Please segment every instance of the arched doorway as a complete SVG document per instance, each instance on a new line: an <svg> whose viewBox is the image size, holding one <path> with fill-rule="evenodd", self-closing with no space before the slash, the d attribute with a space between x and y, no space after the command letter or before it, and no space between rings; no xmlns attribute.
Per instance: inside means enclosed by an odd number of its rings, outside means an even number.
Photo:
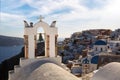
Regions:
<svg viewBox="0 0 120 80"><path fill-rule="evenodd" d="M37 46L37 44L39 41L36 40L39 39L39 37L43 37L43 40L41 40L40 44L42 43L44 47L44 53L46 57L49 57L49 47L51 47L49 45L50 42L49 41L50 39L49 39L50 34L49 34L49 27L48 24L45 23L43 24L42 23L38 23L34 26L34 29L35 29L35 49L37 53L39 54L39 52L37 52L38 50L37 50L39 48L40 49L40 46ZM42 56L42 55L38 55L38 56ZM44 41L44 44L43 41ZM41 47L42 47L42 46ZM37 55L36 55L37 56Z"/></svg>
<svg viewBox="0 0 120 80"><path fill-rule="evenodd" d="M41 27L40 26L37 30L36 40L36 44L34 45L36 45L35 52L35 57L41 56L45 56L45 33L43 28Z"/></svg>

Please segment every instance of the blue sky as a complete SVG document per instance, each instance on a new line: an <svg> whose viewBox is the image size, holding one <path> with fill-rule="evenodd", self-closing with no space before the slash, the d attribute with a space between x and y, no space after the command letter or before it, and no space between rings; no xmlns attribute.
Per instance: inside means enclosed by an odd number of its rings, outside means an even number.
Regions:
<svg viewBox="0 0 120 80"><path fill-rule="evenodd" d="M24 25L23 20L25 20L29 22L34 22L35 24L38 20L38 17L41 15L45 17L44 21L48 23L49 25L54 20L58 21L57 22L56 26L58 27L59 37L59 38L70 37L70 35L74 32L91 29L101 29L99 28L107 29L111 29L113 30L119 28L120 24L120 4L120 0L0 0L0 35L6 35L10 36L23 37L24 31Z"/></svg>

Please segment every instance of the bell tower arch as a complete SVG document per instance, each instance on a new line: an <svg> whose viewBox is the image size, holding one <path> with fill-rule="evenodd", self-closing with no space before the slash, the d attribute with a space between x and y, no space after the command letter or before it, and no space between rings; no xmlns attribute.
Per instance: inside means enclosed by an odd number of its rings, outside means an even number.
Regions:
<svg viewBox="0 0 120 80"><path fill-rule="evenodd" d="M58 34L58 30L56 26L55 28L56 21L54 21L50 24L52 25L48 25L46 22L42 21L42 18L40 18L40 21L39 21L33 25L32 21L29 26L28 22L27 24L27 21L24 21L25 26L24 29L24 41L25 45L24 43L25 47L25 58L35 58L35 50L37 47L36 43L37 45L37 29L40 27L42 27L44 31L45 45L45 56L48 57L56 57L57 55L56 49L57 51L56 46L56 42Z"/></svg>

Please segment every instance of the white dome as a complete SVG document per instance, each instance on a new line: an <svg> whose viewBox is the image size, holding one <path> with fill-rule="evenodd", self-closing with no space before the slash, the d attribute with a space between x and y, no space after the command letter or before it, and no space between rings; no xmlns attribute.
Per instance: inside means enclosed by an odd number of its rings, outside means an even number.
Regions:
<svg viewBox="0 0 120 80"><path fill-rule="evenodd" d="M81 80L75 76L71 74L67 71L60 67L55 64L51 63L46 63L42 65L31 73L27 79L28 80Z"/></svg>
<svg viewBox="0 0 120 80"><path fill-rule="evenodd" d="M9 74L9 80L82 80L78 78L66 70L66 69L65 65L62 65L61 62L60 62L58 57L56 58L43 58L29 59L21 60L20 65L18 68L16 66L14 72L10 73Z"/></svg>
<svg viewBox="0 0 120 80"><path fill-rule="evenodd" d="M95 73L91 80L120 80L120 63L116 62L111 62L113 63L110 63L106 65L97 72Z"/></svg>

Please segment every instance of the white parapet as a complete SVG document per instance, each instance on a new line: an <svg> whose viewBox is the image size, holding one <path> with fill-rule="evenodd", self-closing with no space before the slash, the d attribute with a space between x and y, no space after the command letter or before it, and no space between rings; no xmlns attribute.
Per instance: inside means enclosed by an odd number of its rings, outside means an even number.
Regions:
<svg viewBox="0 0 120 80"><path fill-rule="evenodd" d="M9 77L8 76L8 80L14 80L15 76L14 77L15 73L14 75L14 70L10 70L8 73Z"/></svg>
<svg viewBox="0 0 120 80"><path fill-rule="evenodd" d="M21 67L19 66L21 65L15 65L14 67L14 71L15 73L19 72Z"/></svg>
<svg viewBox="0 0 120 80"><path fill-rule="evenodd" d="M56 56L58 57L55 57L57 61L61 63L62 61L62 60L61 56Z"/></svg>
<svg viewBox="0 0 120 80"><path fill-rule="evenodd" d="M24 60L25 62L26 58L22 58L24 57L20 58L20 66L22 67L24 64Z"/></svg>

